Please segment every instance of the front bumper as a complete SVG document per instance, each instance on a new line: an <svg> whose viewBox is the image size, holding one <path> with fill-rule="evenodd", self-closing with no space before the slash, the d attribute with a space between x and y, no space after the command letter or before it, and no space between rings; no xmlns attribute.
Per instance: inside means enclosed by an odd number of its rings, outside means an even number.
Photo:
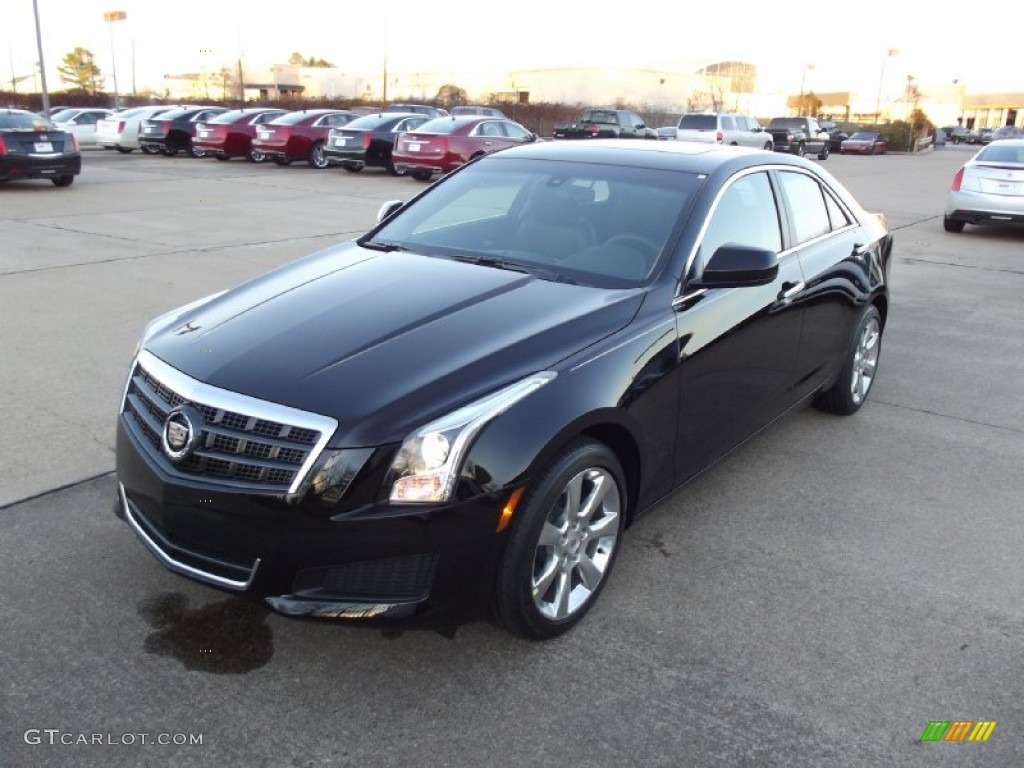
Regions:
<svg viewBox="0 0 1024 768"><path fill-rule="evenodd" d="M161 467L153 465L121 418L117 436L118 513L155 557L168 569L201 583L256 601L279 613L294 617L350 620L363 625L391 628L444 628L485 617L504 536L495 532L506 494L496 493L444 507L396 507L379 501L345 506L345 499L367 497L359 482L379 485L380 473L356 478L339 504L330 505L311 491L296 503L288 503L281 495L245 493L167 475Z"/></svg>

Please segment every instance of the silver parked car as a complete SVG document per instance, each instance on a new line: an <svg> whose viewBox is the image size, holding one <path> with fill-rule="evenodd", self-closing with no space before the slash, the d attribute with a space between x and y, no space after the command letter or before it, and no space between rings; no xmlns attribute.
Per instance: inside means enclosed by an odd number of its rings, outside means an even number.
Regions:
<svg viewBox="0 0 1024 768"><path fill-rule="evenodd" d="M774 146L772 136L751 116L731 113L691 112L682 115L677 125L676 140L750 147L772 151Z"/></svg>
<svg viewBox="0 0 1024 768"><path fill-rule="evenodd" d="M956 172L948 195L944 219L944 227L947 232L962 232L965 224L1004 223L1024 224L1024 138L995 140L982 149Z"/></svg>

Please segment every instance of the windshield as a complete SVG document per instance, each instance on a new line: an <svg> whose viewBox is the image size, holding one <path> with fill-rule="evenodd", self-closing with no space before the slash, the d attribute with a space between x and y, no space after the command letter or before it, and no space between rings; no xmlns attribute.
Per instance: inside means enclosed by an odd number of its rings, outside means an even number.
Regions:
<svg viewBox="0 0 1024 768"><path fill-rule="evenodd" d="M52 115L50 119L54 122L66 122L71 120L78 114L79 110L75 109L64 109Z"/></svg>
<svg viewBox="0 0 1024 768"><path fill-rule="evenodd" d="M533 273L542 278L603 287L636 287L651 280L666 257L664 248L701 182L697 174L576 162L530 160L493 156L474 164L436 184L428 192L359 242L383 250L406 250L430 256L457 259Z"/></svg>
<svg viewBox="0 0 1024 768"><path fill-rule="evenodd" d="M849 139L855 140L859 140L872 141L876 138L878 134L870 132L855 132Z"/></svg>
<svg viewBox="0 0 1024 768"><path fill-rule="evenodd" d="M28 112L17 112L7 111L5 112L0 112L0 129L29 130L43 131L56 129L51 122L51 121L39 115Z"/></svg>

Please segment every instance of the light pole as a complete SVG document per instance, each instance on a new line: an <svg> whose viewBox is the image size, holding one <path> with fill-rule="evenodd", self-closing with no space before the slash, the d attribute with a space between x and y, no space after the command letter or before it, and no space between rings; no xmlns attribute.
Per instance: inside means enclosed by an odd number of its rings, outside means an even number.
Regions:
<svg viewBox="0 0 1024 768"><path fill-rule="evenodd" d="M126 12L122 11L108 11L103 14L104 20L109 23L111 52L111 66L114 91L114 108L118 109L120 105L116 70L116 61L113 32L114 22L121 21L126 19Z"/></svg>
<svg viewBox="0 0 1024 768"><path fill-rule="evenodd" d="M48 92L46 84L43 50L37 0L33 0L33 7L35 22L37 45L39 59L38 61L41 80L42 105L45 116L49 116L50 110L50 105Z"/></svg>
<svg viewBox="0 0 1024 768"><path fill-rule="evenodd" d="M882 61L881 71L876 101L876 108L875 117L876 123L880 123L880 108L881 94L883 85L885 68L888 58L899 54L899 50L895 48L890 48L885 51L885 56Z"/></svg>

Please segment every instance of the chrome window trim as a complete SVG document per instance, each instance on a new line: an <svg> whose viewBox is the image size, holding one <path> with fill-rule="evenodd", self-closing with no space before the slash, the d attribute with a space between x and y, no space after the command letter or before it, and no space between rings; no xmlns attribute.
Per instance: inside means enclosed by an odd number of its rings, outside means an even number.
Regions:
<svg viewBox="0 0 1024 768"><path fill-rule="evenodd" d="M297 495L312 468L337 429L339 423L336 419L312 413L208 385L185 374L161 360L147 350L141 349L134 363L186 400L268 421L272 421L315 431L320 434L320 438L310 449L306 461L299 467L287 492L290 498ZM120 412L124 411L124 400Z"/></svg>
<svg viewBox="0 0 1024 768"><path fill-rule="evenodd" d="M207 572L176 560L163 550L135 519L131 505L128 500L123 483L118 482L118 490L125 517L131 528L155 557L168 569L200 580L233 590L244 591L249 589L253 582L261 562L260 557L255 560L246 581L242 581L231 579Z"/></svg>

